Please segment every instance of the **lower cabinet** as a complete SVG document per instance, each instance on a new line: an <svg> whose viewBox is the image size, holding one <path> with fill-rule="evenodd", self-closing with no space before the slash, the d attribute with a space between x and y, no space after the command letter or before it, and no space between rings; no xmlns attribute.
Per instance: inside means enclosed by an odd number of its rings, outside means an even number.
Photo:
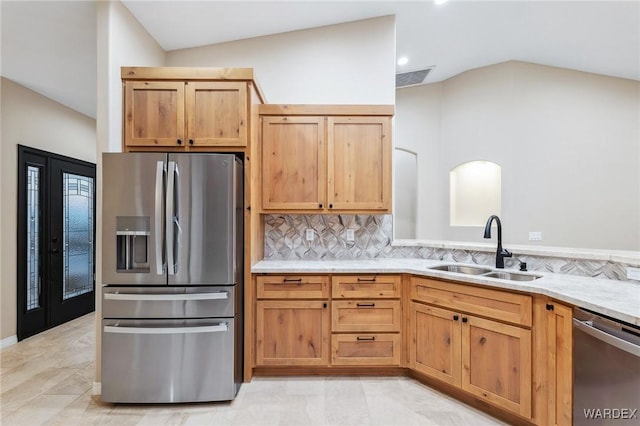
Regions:
<svg viewBox="0 0 640 426"><path fill-rule="evenodd" d="M256 363L260 366L272 366L276 365L291 366L324 366L329 365L329 336L330 318L328 305L327 301L309 301L270 300L257 302L256 319Z"/></svg>
<svg viewBox="0 0 640 426"><path fill-rule="evenodd" d="M547 334L548 362L546 367L548 388L548 425L568 426L572 425L573 409L572 405L573 383L573 373L572 364L573 352L572 327L573 308L554 302L546 303L547 319Z"/></svg>
<svg viewBox="0 0 640 426"><path fill-rule="evenodd" d="M412 283L412 299L410 303L409 332L409 368L461 389L500 408L531 420L532 398L532 331L522 324L530 324L531 312L531 301L529 296L486 290L472 286L467 287L452 283L449 290L446 282L415 278ZM515 324L505 324L499 309L505 309ZM488 313L487 306L492 306L492 314L495 310L496 317L482 317ZM495 302L501 299L511 299L506 302ZM447 309L451 306L462 309ZM435 306L426 303L439 304Z"/></svg>
<svg viewBox="0 0 640 426"><path fill-rule="evenodd" d="M503 411L542 425L571 425L572 308L536 296L534 310L531 295L414 276L406 289L401 288L402 280L399 275L360 276L356 275L266 275L256 277L255 367L398 367L405 365L410 369L459 389Z"/></svg>
<svg viewBox="0 0 640 426"><path fill-rule="evenodd" d="M359 334L332 334L332 365L359 366L371 366L380 365L399 366L401 354L401 339L399 333L379 334L357 333Z"/></svg>

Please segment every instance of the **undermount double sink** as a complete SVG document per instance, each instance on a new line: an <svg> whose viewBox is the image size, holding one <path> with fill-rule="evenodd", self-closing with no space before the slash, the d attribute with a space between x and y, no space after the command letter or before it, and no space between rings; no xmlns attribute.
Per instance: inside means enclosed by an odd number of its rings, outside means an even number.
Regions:
<svg viewBox="0 0 640 426"><path fill-rule="evenodd" d="M532 281L541 277L538 275L515 273L516 272L496 271L488 268L465 265L445 264L447 265L441 265L428 268L428 269L449 272L467 275L480 276L490 278L494 278L511 281Z"/></svg>

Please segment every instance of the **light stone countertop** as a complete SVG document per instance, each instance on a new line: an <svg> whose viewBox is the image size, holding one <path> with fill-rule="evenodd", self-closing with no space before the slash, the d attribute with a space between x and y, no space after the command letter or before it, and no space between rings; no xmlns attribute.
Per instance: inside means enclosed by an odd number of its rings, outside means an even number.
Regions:
<svg viewBox="0 0 640 426"><path fill-rule="evenodd" d="M268 273L272 274L293 273L357 273L372 274L405 273L482 285L502 289L527 292L545 295L570 304L595 311L608 316L640 326L640 283L533 271L523 273L543 276L533 281L518 282L480 276L468 275L428 269L433 266L455 263L426 259L402 259L384 258L386 259L331 261L277 261L263 260L252 266L252 273ZM509 272L520 272L514 269L503 269ZM469 265L478 267L486 265Z"/></svg>

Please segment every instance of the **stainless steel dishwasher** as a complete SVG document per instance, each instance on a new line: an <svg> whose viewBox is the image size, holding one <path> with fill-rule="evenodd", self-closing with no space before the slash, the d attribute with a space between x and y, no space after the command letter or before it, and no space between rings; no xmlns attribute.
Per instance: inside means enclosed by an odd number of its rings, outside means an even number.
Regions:
<svg viewBox="0 0 640 426"><path fill-rule="evenodd" d="M573 327L574 335L574 399L573 422L575 426L586 425L632 425L636 426L640 424L640 327L630 324L617 321L577 307L574 311Z"/></svg>

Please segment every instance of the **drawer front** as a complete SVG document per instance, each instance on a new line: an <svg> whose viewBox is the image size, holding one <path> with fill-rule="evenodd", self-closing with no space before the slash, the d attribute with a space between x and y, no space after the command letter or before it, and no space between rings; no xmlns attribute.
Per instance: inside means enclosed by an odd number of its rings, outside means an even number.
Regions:
<svg viewBox="0 0 640 426"><path fill-rule="evenodd" d="M401 294L401 277L398 275L373 275L369 276L332 276L332 298L339 298L400 298Z"/></svg>
<svg viewBox="0 0 640 426"><path fill-rule="evenodd" d="M400 334L396 333L388 334L334 334L332 337L332 365L376 365L399 366L401 355L401 339Z"/></svg>
<svg viewBox="0 0 640 426"><path fill-rule="evenodd" d="M332 331L337 332L399 332L401 327L401 306L399 300L374 300L342 301L332 301Z"/></svg>
<svg viewBox="0 0 640 426"><path fill-rule="evenodd" d="M532 296L511 293L503 291L482 288L422 278L413 277L411 287L411 299L429 304L441 306L451 310L456 310L474 314L520 325L532 326Z"/></svg>
<svg viewBox="0 0 640 426"><path fill-rule="evenodd" d="M108 286L102 288L102 310L103 318L163 318L176 318L233 317L236 311L235 294L235 286L183 287L165 286L160 287Z"/></svg>
<svg viewBox="0 0 640 426"><path fill-rule="evenodd" d="M257 299L327 299L329 296L329 279L327 276L287 275L281 276L257 276Z"/></svg>

